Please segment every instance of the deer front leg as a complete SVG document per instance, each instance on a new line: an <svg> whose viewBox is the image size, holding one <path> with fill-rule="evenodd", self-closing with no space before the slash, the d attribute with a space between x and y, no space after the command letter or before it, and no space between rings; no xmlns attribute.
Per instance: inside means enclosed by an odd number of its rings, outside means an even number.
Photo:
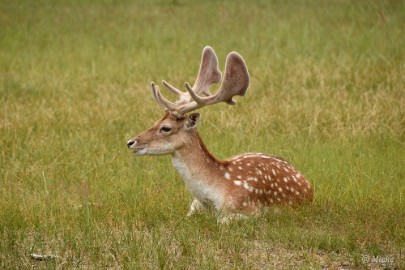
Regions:
<svg viewBox="0 0 405 270"><path fill-rule="evenodd" d="M194 199L190 206L190 209L188 213L187 212L187 217L189 217L196 213L197 212L201 212L199 211L205 210L205 206L199 201L200 200Z"/></svg>

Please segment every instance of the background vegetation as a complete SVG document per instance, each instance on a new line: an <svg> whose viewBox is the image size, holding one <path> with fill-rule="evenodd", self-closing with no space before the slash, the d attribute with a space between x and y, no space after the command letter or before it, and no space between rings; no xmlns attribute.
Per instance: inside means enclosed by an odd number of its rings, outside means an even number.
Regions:
<svg viewBox="0 0 405 270"><path fill-rule="evenodd" d="M0 2L0 269L48 268L53 269L154 269L165 268L182 269L354 269L405 269L405 32L405 5L403 1L267 1L121 1L16 0ZM217 225L214 214L203 214L189 219L185 217L191 198L182 181L171 166L169 157L133 157L126 147L126 141L155 122L164 113L151 98L148 83L165 79L180 87L186 81L193 82L197 72L201 51L206 44L216 49L222 68L227 52L234 50L242 54L247 62L251 76L251 85L247 95L234 106L219 105L201 110L203 119L200 132L210 150L220 159L251 150L283 156L303 172L314 186L315 200L312 205L293 211L288 209L224 226ZM57 256L47 261L35 261L29 256L33 253Z"/></svg>

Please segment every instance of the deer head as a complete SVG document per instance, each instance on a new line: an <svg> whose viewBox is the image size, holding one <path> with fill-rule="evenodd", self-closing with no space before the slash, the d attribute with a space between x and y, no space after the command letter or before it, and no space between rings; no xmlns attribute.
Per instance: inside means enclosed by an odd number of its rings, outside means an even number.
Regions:
<svg viewBox="0 0 405 270"><path fill-rule="evenodd" d="M181 148L185 143L190 141L190 137L196 136L195 135L197 123L200 117L199 113L195 113L179 118L175 116L167 110L162 119L158 120L153 126L144 132L127 142L128 148L134 150L134 155L161 155L172 154L177 150Z"/></svg>
<svg viewBox="0 0 405 270"><path fill-rule="evenodd" d="M159 105L166 109L164 116L159 120L149 129L139 135L128 141L127 146L134 151L135 155L158 155L171 154L179 149L195 135L197 124L200 117L199 113L186 114L202 107L222 102L232 105L237 104L233 99L234 95L244 96L249 86L249 76L246 64L242 57L236 52L229 53L227 57L224 74L224 78L218 91L213 95L210 92L210 86L221 81L222 75L218 68L218 60L214 50L208 46L203 50L201 62L196 81L192 87L187 83L184 84L187 91L183 92L165 81L162 82L165 87L176 95L177 101L171 102L162 95L158 86L152 82L151 85L152 95Z"/></svg>

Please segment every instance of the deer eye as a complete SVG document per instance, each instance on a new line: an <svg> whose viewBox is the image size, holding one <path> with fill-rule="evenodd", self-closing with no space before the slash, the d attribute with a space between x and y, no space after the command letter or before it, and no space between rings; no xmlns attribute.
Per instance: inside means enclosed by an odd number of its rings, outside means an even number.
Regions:
<svg viewBox="0 0 405 270"><path fill-rule="evenodd" d="M171 131L172 129L171 128L167 126L164 126L160 128L160 132L167 133Z"/></svg>

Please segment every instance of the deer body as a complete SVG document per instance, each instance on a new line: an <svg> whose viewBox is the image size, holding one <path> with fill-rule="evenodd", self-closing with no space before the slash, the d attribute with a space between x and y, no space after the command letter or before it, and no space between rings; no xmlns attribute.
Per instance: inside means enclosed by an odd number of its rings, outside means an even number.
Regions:
<svg viewBox="0 0 405 270"><path fill-rule="evenodd" d="M246 66L243 59L236 52L228 55L225 73L225 78L218 92L212 96L209 92L209 85L219 81L221 74L218 69L216 55L210 47L205 47L198 77L192 89L187 83L186 87L189 93L184 93L165 82L165 86L179 97L178 103L172 103L164 98L157 87L152 82L152 93L158 103L167 109L165 115L149 129L127 142L128 147L134 151L135 155L172 155L172 163L183 179L187 187L194 198L187 216L204 209L213 209L225 215L223 216L256 213L261 207L270 207L278 204L295 205L312 200L313 193L309 182L291 165L284 160L278 157L257 153L243 154L224 161L216 159L207 149L198 133L197 126L200 117L199 113L185 114L206 105L223 101L229 104L236 104L231 98L235 95L245 95L249 80Z"/></svg>

